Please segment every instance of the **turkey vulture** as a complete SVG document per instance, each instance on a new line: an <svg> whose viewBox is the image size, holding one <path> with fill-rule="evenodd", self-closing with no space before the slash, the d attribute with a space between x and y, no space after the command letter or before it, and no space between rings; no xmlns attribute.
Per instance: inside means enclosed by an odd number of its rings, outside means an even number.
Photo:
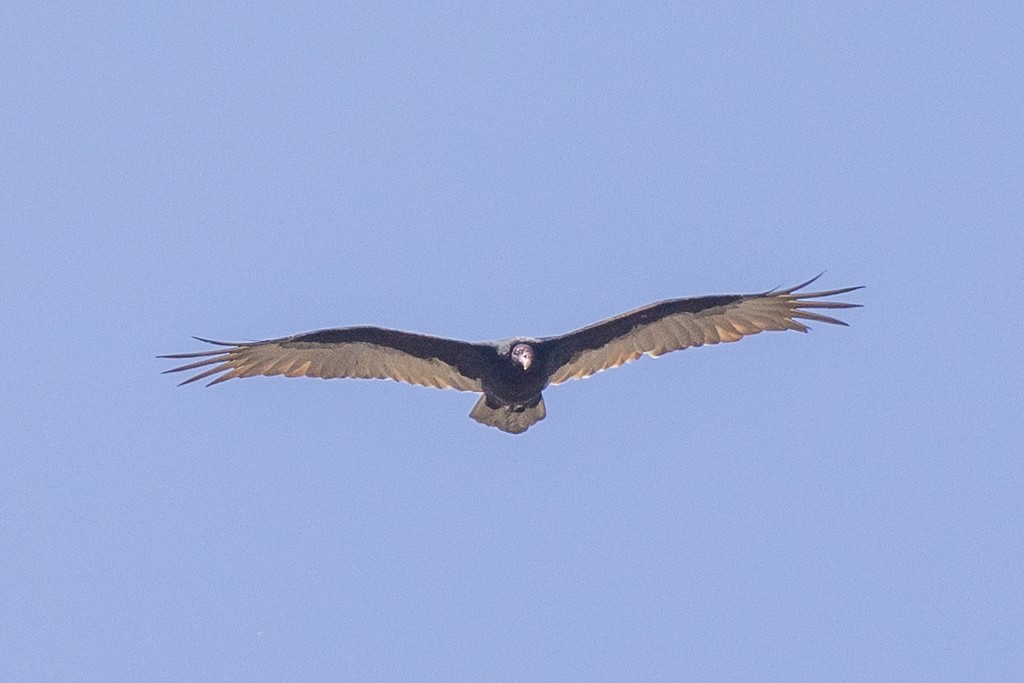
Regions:
<svg viewBox="0 0 1024 683"><path fill-rule="evenodd" d="M238 377L267 376L391 379L430 387L447 388L483 394L469 415L475 420L509 433L521 433L546 416L542 392L547 386L585 377L635 360L645 354L655 357L676 350L735 340L767 330L809 330L799 319L842 325L847 323L807 309L847 309L860 305L824 299L861 289L854 287L796 294L818 277L797 286L750 295L718 295L660 301L561 336L538 338L517 337L506 340L473 343L369 326L319 330L266 341L229 343L197 338L222 349L159 356L172 359L200 359L164 372L175 372L204 369L180 384L216 376L207 386Z"/></svg>

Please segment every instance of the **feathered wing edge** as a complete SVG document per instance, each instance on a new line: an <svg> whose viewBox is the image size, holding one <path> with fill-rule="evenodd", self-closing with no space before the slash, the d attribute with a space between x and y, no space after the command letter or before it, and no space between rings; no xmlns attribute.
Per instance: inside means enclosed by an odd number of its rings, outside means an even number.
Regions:
<svg viewBox="0 0 1024 683"><path fill-rule="evenodd" d="M185 380L178 386L213 377L207 387L235 378L282 375L290 377L389 379L436 388L452 388L463 391L481 391L479 350L473 344L377 328L347 328L336 330L324 330L285 338L254 342L225 342L195 337L199 341L224 348L188 353L161 355L163 359L199 359L168 370L164 374L196 370L201 371Z"/></svg>
<svg viewBox="0 0 1024 683"><path fill-rule="evenodd" d="M792 312L790 317L810 320L844 326L849 326L846 322L832 317L801 309L815 308L824 309L846 309L863 307L861 304L835 301L811 301L815 299L820 299L843 294L863 289L863 285L800 294L796 293L818 280L825 273L823 272L803 283L786 289L772 289L754 297L775 297L787 300ZM802 328L796 331L806 332L811 328L793 321Z"/></svg>
<svg viewBox="0 0 1024 683"><path fill-rule="evenodd" d="M183 386L221 373L225 373L207 383L208 387L238 376L231 373L235 368L233 364L244 349L259 344L274 343L269 340L261 342L229 342L214 340L193 336L192 338L200 342L227 348L195 352L159 355L158 358L179 360L184 359L202 359L166 370L160 374L180 373L202 368L206 369L180 382L177 386Z"/></svg>
<svg viewBox="0 0 1024 683"><path fill-rule="evenodd" d="M814 292L797 293L819 279L820 275L790 288L772 290L759 294L698 297L660 302L626 313L569 334L547 340L551 350L550 384L559 384L569 380L588 377L596 373L634 361L644 355L656 356L687 348L733 341L764 331L787 330L807 332L810 328L800 320L847 326L842 320L808 309L856 309L860 304L822 299L863 289L859 286Z"/></svg>

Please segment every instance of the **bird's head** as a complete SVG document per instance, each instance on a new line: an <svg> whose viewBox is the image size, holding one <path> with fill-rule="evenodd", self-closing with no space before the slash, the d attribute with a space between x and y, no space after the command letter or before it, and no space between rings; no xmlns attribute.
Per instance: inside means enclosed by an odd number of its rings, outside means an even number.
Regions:
<svg viewBox="0 0 1024 683"><path fill-rule="evenodd" d="M529 369L534 357L534 351L530 345L523 343L518 343L511 349L511 357L514 362L522 366L524 371Z"/></svg>

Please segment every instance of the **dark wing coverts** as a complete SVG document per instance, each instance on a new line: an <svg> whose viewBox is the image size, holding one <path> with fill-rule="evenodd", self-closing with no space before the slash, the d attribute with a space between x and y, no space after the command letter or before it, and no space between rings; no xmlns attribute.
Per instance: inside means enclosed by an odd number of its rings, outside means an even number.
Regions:
<svg viewBox="0 0 1024 683"><path fill-rule="evenodd" d="M549 384L558 384L572 379L583 378L637 359L645 354L655 356L691 347L735 341L745 336L771 330L792 330L806 332L809 328L797 319L844 325L842 321L807 309L841 309L859 307L855 304L820 299L861 289L854 287L800 294L796 292L814 282L816 278L795 287L752 295L709 296L665 301L649 305L565 335L545 339L543 344L547 349Z"/></svg>
<svg viewBox="0 0 1024 683"><path fill-rule="evenodd" d="M217 376L207 386L240 377L283 375L295 377L391 379L424 386L478 392L483 391L480 379L485 365L485 355L489 349L476 344L374 327L354 327L317 331L284 338L255 342L226 343L196 338L225 348L202 352L168 355L164 358L200 360L166 371L173 372L205 369L181 383L186 384L208 377Z"/></svg>

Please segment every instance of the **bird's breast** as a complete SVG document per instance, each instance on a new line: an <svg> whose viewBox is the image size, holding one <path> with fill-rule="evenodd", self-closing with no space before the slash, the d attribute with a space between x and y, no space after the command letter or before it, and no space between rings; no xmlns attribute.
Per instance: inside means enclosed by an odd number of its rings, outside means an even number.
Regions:
<svg viewBox="0 0 1024 683"><path fill-rule="evenodd" d="M506 404L529 404L540 395L545 379L541 372L533 368L525 370L520 366L510 362L507 367L503 366L489 376L484 379L483 385L486 393Z"/></svg>

